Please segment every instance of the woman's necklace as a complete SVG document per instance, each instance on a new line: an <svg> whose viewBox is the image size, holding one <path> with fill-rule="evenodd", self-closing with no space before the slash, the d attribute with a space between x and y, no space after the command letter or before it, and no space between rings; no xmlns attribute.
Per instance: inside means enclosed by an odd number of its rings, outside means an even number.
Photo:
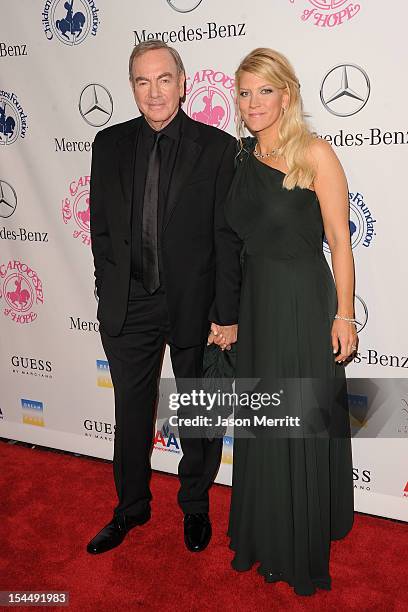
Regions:
<svg viewBox="0 0 408 612"><path fill-rule="evenodd" d="M260 153L257 149L258 145L258 143L256 143L254 151L254 155L259 158L263 159L266 158L275 157L275 158L280 156L279 149L272 149L270 153L266 153L264 154Z"/></svg>

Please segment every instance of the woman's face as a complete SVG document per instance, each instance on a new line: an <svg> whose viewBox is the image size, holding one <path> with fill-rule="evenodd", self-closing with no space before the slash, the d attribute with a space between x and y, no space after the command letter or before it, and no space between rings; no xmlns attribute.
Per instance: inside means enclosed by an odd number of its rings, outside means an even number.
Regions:
<svg viewBox="0 0 408 612"><path fill-rule="evenodd" d="M267 130L273 126L278 126L282 112L282 107L286 106L288 102L288 94L281 89L277 89L273 86L264 78L248 72L242 72L240 79L238 95L238 102L240 113L247 127L251 132L256 133Z"/></svg>

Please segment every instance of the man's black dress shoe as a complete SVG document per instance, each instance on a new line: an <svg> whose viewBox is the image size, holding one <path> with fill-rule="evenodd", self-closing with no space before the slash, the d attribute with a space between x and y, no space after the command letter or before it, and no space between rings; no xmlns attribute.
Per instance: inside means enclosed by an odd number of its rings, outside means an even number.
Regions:
<svg viewBox="0 0 408 612"><path fill-rule="evenodd" d="M211 523L207 513L198 513L194 514L185 514L184 519L184 540L187 548L192 552L199 552L204 550L210 541L212 533Z"/></svg>
<svg viewBox="0 0 408 612"><path fill-rule="evenodd" d="M119 516L114 516L111 522L106 525L87 545L87 552L91 554L97 554L106 552L120 545L129 531L136 526L145 524L150 518L150 510L139 517L132 517L123 515Z"/></svg>

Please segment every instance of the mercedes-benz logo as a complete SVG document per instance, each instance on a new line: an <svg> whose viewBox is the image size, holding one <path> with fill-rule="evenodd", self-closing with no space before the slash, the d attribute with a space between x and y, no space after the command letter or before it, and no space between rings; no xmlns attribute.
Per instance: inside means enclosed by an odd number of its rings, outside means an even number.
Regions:
<svg viewBox="0 0 408 612"><path fill-rule="evenodd" d="M197 8L201 4L202 0L167 0L167 2L171 8L178 12L182 13L186 13L191 12Z"/></svg>
<svg viewBox="0 0 408 612"><path fill-rule="evenodd" d="M113 100L111 95L107 88L103 85L94 83L95 84L89 84L82 89L79 100L79 111L83 119L90 125L94 127L100 127L106 124L110 119L113 113Z"/></svg>
<svg viewBox="0 0 408 612"><path fill-rule="evenodd" d="M369 99L371 87L369 78L366 72L359 66L352 64L341 64L334 67L327 72L322 82L320 90L320 96L322 103L326 110L335 115L341 117L345 117L353 115L361 111Z"/></svg>
<svg viewBox="0 0 408 612"><path fill-rule="evenodd" d="M14 212L17 206L17 196L15 191L13 187L7 182L3 180L0 180L0 217L7 218L11 216Z"/></svg>
<svg viewBox="0 0 408 612"><path fill-rule="evenodd" d="M357 326L357 332L359 333L363 330L367 323L368 319L368 309L366 304L363 300L359 295L355 294L355 317L358 322L356 326Z"/></svg>

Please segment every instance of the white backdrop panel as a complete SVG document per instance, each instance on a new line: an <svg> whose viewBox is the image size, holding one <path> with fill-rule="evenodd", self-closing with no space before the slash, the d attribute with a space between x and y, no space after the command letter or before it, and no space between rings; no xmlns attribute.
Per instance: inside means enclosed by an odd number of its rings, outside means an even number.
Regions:
<svg viewBox="0 0 408 612"><path fill-rule="evenodd" d="M405 268L407 249L404 231L408 223L408 210L403 179L406 173L408 139L405 103L408 88L401 74L408 6L401 1L387 7L383 0L293 0L240 2L209 0L157 0L145 1L74 0L71 15L61 0L0 0L3 18L0 27L0 328L0 435L95 456L111 458L114 426L113 395L106 359L99 339L89 234L88 198L91 144L98 129L138 115L127 79L128 56L136 41L158 36L177 47L185 62L188 79L186 110L191 116L234 133L233 74L240 59L255 46L271 46L285 53L295 66L312 129L331 141L345 168L349 183L351 228L357 275L357 317L362 320L359 353L347 370L350 378L370 378L386 399L376 402L358 380L351 391L353 426L360 428L353 441L356 510L407 520L408 486L407 455L408 445L407 340L406 305L408 295ZM154 468L176 473L181 452L175 432L159 419L153 461ZM232 439L228 431L218 482L231 483ZM380 413L388 438L363 438L364 428L377 421ZM173 376L167 354L162 377ZM343 95L331 102L338 89Z"/></svg>

